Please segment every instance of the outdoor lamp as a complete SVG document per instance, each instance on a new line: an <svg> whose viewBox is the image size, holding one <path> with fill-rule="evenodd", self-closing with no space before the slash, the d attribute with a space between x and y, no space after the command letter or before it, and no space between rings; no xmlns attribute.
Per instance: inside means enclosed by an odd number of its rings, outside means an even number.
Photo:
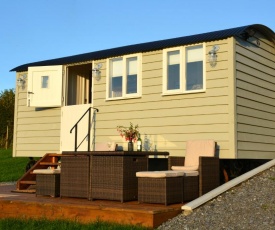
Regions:
<svg viewBox="0 0 275 230"><path fill-rule="evenodd" d="M209 62L211 66L211 67L215 67L217 63L217 51L219 50L219 46L217 45L215 45L211 48L213 49L209 51L208 56Z"/></svg>
<svg viewBox="0 0 275 230"><path fill-rule="evenodd" d="M19 78L17 80L17 85L18 87L22 87L22 90L24 88L26 81L26 79L27 75L25 74L19 75Z"/></svg>
<svg viewBox="0 0 275 230"><path fill-rule="evenodd" d="M92 69L92 76L98 81L99 81L101 77L101 73L100 69L102 66L102 64L100 63L98 64L97 64L95 68Z"/></svg>

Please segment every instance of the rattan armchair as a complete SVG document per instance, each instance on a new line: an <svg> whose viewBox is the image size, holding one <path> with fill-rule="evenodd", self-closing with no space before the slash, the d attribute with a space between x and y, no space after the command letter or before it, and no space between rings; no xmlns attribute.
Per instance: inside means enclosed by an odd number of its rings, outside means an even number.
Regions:
<svg viewBox="0 0 275 230"><path fill-rule="evenodd" d="M220 179L219 158L215 156L216 144L213 140L194 140L190 141L187 141L186 152L185 157L169 156L168 161L168 168L173 170L188 171L199 171L199 196L200 196L212 190L220 185Z"/></svg>

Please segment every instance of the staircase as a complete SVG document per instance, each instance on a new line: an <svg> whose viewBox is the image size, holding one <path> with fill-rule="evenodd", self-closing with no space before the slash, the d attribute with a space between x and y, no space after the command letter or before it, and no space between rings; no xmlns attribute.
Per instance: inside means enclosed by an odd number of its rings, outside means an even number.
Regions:
<svg viewBox="0 0 275 230"><path fill-rule="evenodd" d="M56 167L62 163L58 163L59 158L61 155L62 154L50 153L46 153L41 159L37 161L35 165L22 176L17 182L16 190L14 190L14 192L33 193L35 193L36 178L36 174L33 173L33 170L38 169L46 169L49 167L54 168L58 168Z"/></svg>

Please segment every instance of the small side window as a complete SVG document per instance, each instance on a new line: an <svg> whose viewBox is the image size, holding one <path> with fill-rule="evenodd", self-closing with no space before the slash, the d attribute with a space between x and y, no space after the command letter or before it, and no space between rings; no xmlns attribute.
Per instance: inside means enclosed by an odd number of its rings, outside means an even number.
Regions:
<svg viewBox="0 0 275 230"><path fill-rule="evenodd" d="M42 76L41 79L41 88L49 88L49 76Z"/></svg>

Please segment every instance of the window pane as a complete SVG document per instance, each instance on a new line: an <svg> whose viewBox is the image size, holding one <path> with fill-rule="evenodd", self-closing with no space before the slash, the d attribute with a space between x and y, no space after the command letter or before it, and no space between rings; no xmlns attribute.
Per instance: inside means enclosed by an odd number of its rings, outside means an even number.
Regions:
<svg viewBox="0 0 275 230"><path fill-rule="evenodd" d="M200 62L195 62L187 63L186 70L186 90L193 90L202 89L203 87L203 66L202 61Z"/></svg>
<svg viewBox="0 0 275 230"><path fill-rule="evenodd" d="M128 94L137 93L137 75L128 75L127 78L127 86L126 93Z"/></svg>
<svg viewBox="0 0 275 230"><path fill-rule="evenodd" d="M111 83L112 90L110 90L110 95L111 93L110 97L121 97L122 95L122 76L118 77L113 77L112 80L112 85Z"/></svg>
<svg viewBox="0 0 275 230"><path fill-rule="evenodd" d="M42 81L41 88L48 88L49 76L42 76L42 80L41 78Z"/></svg>
<svg viewBox="0 0 275 230"><path fill-rule="evenodd" d="M128 58L127 61L127 79L126 90L126 94L138 93L137 92L137 57L132 57L134 58Z"/></svg>
<svg viewBox="0 0 275 230"><path fill-rule="evenodd" d="M173 52L168 52L168 56L167 77L167 90L179 89L180 87L180 55L179 51L171 51Z"/></svg>
<svg viewBox="0 0 275 230"><path fill-rule="evenodd" d="M186 66L186 90L193 90L202 89L203 87L203 51L202 46L197 46L193 47L190 47L186 49L186 59L187 61Z"/></svg>
<svg viewBox="0 0 275 230"><path fill-rule="evenodd" d="M117 59L112 59L110 62L110 81L109 96L110 98L117 97L121 97L122 95L122 58L115 58Z"/></svg>

